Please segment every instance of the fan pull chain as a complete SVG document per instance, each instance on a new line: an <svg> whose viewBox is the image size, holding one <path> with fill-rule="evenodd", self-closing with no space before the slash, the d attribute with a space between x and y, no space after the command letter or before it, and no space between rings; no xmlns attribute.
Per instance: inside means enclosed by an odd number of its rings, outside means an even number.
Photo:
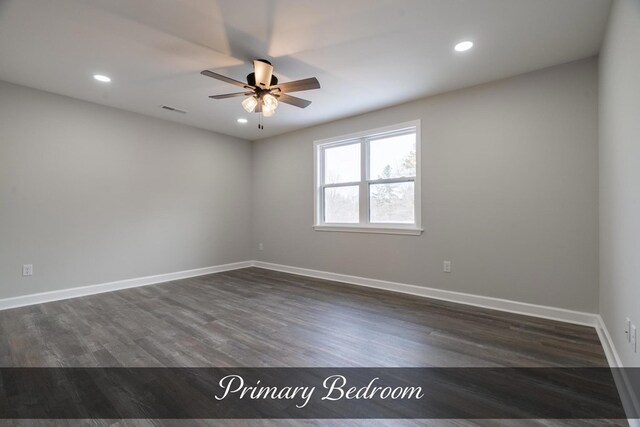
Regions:
<svg viewBox="0 0 640 427"><path fill-rule="evenodd" d="M261 111L259 114L259 120L258 129L264 130L263 121L263 114Z"/></svg>

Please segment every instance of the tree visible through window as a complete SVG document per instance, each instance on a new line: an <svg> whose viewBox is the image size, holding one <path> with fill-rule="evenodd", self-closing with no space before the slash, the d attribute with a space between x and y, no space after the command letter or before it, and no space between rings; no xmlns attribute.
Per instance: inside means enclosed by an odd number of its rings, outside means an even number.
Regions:
<svg viewBox="0 0 640 427"><path fill-rule="evenodd" d="M350 225L386 228L418 228L419 199L416 188L419 165L418 123L409 126L401 126L381 132L375 132L360 137L316 143L317 166L316 173L317 202L316 225Z"/></svg>

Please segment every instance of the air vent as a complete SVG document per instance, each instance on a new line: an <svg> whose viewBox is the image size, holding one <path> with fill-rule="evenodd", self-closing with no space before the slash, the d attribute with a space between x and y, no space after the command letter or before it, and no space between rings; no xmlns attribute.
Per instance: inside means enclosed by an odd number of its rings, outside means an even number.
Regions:
<svg viewBox="0 0 640 427"><path fill-rule="evenodd" d="M183 110L171 106L165 105L161 105L160 108L177 113L184 114L188 113L187 112Z"/></svg>

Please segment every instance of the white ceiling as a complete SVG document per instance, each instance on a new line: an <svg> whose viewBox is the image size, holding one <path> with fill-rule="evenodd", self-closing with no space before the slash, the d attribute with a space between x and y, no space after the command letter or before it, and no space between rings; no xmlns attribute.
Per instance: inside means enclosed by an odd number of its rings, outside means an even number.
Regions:
<svg viewBox="0 0 640 427"><path fill-rule="evenodd" d="M477 84L598 54L610 5L610 0L0 0L0 79L6 81L253 140L397 104L436 93ZM292 94L314 102L305 110L282 104L273 117L265 119L265 130L257 130L257 114L246 114L240 104L241 98L211 101L207 95L236 92L237 87L199 75L204 68L244 81L254 58L270 59L281 82L316 76L322 85L322 89ZM453 44L466 38L475 41L475 48L465 53L453 52ZM189 111L185 116L158 108L162 103ZM114 79L110 84L99 84L91 78L98 72ZM241 126L235 120L247 116L249 123Z"/></svg>

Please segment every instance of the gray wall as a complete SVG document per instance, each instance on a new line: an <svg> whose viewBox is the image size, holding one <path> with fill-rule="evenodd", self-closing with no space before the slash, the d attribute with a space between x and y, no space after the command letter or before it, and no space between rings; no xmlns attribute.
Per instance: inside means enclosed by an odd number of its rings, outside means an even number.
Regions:
<svg viewBox="0 0 640 427"><path fill-rule="evenodd" d="M0 298L15 296L248 260L250 256L250 183L251 147L250 142L23 87L0 82ZM35 272L33 277L21 278L21 265L33 262Z"/></svg>
<svg viewBox="0 0 640 427"><path fill-rule="evenodd" d="M598 305L598 137L597 61L592 58L480 86L428 98L407 104L256 142L253 148L253 247L255 259L282 264L502 298L596 313ZM425 231L420 237L334 232L313 231L313 141L402 122L422 119L422 220ZM442 260L451 260L453 273L442 272ZM264 251L256 250L260 242L264 244Z"/></svg>
<svg viewBox="0 0 640 427"><path fill-rule="evenodd" d="M596 312L598 303L597 60L588 59L355 117L251 144L245 141L1 82L0 88L0 298L253 259L592 312ZM312 141L420 118L422 122L423 148L422 216L425 232L420 237L347 233L315 232L311 227L313 220ZM21 264L34 263L35 276L21 278ZM442 273L442 260L453 261L453 274ZM265 251L256 250L261 241Z"/></svg>
<svg viewBox="0 0 640 427"><path fill-rule="evenodd" d="M630 317L640 331L640 85L639 81L640 59L640 50L637 45L640 40L640 0L617 0L613 5L608 30L600 59L601 74L600 83L600 284L600 312L611 335L617 351L625 366L640 366L640 353L633 353L624 333L625 318Z"/></svg>

